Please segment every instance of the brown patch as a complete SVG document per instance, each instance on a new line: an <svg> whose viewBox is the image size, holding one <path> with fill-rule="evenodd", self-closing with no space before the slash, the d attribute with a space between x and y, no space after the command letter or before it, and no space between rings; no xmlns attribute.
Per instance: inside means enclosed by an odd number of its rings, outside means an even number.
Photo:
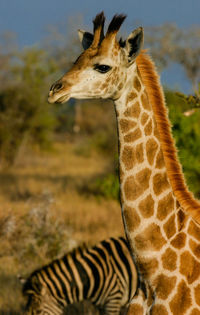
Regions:
<svg viewBox="0 0 200 315"><path fill-rule="evenodd" d="M194 255L199 259L200 259L200 244L195 242L191 239L189 242L189 245Z"/></svg>
<svg viewBox="0 0 200 315"><path fill-rule="evenodd" d="M146 198L139 203L139 208L140 212L144 218L148 218L152 216L154 212L154 201L151 195L148 195Z"/></svg>
<svg viewBox="0 0 200 315"><path fill-rule="evenodd" d="M130 232L135 230L140 224L140 218L135 209L127 206L125 206L123 210L124 218L125 218L125 222L127 226L128 231L130 231Z"/></svg>
<svg viewBox="0 0 200 315"><path fill-rule="evenodd" d="M171 271L175 270L177 266L177 255L175 251L170 248L167 248L165 252L162 256L161 258L162 260L163 269L164 268Z"/></svg>
<svg viewBox="0 0 200 315"><path fill-rule="evenodd" d="M163 228L165 232L168 239L170 239L176 232L175 217L175 215L172 215L168 220L163 226Z"/></svg>
<svg viewBox="0 0 200 315"><path fill-rule="evenodd" d="M157 224L153 223L150 225L145 229L138 235L135 238L135 244L138 250L160 250L162 247L166 242L166 240L164 239L160 230L160 228Z"/></svg>
<svg viewBox="0 0 200 315"><path fill-rule="evenodd" d="M177 216L178 231L180 231L185 227L186 217L185 213L181 210L179 210Z"/></svg>
<svg viewBox="0 0 200 315"><path fill-rule="evenodd" d="M169 277L163 274L159 274L154 281L155 288L156 294L157 297L164 300L168 298L169 294L171 293L175 286L176 282L176 277Z"/></svg>
<svg viewBox="0 0 200 315"><path fill-rule="evenodd" d="M156 174L153 178L153 187L154 191L157 196L161 194L164 191L170 187L168 180L167 175L166 173L160 173Z"/></svg>
<svg viewBox="0 0 200 315"><path fill-rule="evenodd" d="M144 314L144 310L142 306L141 305L136 303L137 304L130 304L128 309L128 313L127 314L131 315L135 315L135 314L139 315L143 315Z"/></svg>
<svg viewBox="0 0 200 315"><path fill-rule="evenodd" d="M138 128L132 132L129 133L124 136L124 141L127 142L133 142L140 138L142 134L141 135L141 130Z"/></svg>
<svg viewBox="0 0 200 315"><path fill-rule="evenodd" d="M159 199L157 210L157 218L160 220L164 220L174 209L174 199L172 193L170 192L169 194L164 197L160 200Z"/></svg>
<svg viewBox="0 0 200 315"><path fill-rule="evenodd" d="M128 200L136 200L149 186L149 180L151 172L148 168L145 168L145 169L137 173L134 179L134 176L129 176L126 180L124 185L124 189L125 195Z"/></svg>
<svg viewBox="0 0 200 315"><path fill-rule="evenodd" d="M135 175L135 177L139 185L142 186L144 191L149 187L149 181L151 173L151 170L149 168L145 168L139 172Z"/></svg>
<svg viewBox="0 0 200 315"><path fill-rule="evenodd" d="M141 111L139 102L135 102L132 106L128 107L124 113L125 118L126 117L129 117L138 118L140 114Z"/></svg>
<svg viewBox="0 0 200 315"><path fill-rule="evenodd" d="M148 114L144 112L142 115L141 120L141 124L144 126L147 121L149 117L149 115Z"/></svg>
<svg viewBox="0 0 200 315"><path fill-rule="evenodd" d="M149 111L151 110L151 108L148 97L146 92L144 92L141 97L141 100L143 108Z"/></svg>
<svg viewBox="0 0 200 315"><path fill-rule="evenodd" d="M200 241L200 227L198 226L197 225L195 222L191 221L189 225L188 232L188 233L199 241Z"/></svg>
<svg viewBox="0 0 200 315"><path fill-rule="evenodd" d="M121 119L119 123L121 128L121 131L124 133L128 132L129 130L134 128L137 124L136 122L131 120L125 119Z"/></svg>
<svg viewBox="0 0 200 315"><path fill-rule="evenodd" d="M145 127L144 130L145 135L148 136L152 134L152 121L151 118Z"/></svg>
<svg viewBox="0 0 200 315"><path fill-rule="evenodd" d="M200 306L200 284L198 284L195 288L194 290L196 303Z"/></svg>
<svg viewBox="0 0 200 315"><path fill-rule="evenodd" d="M199 310L196 308L192 310L190 314L191 315L200 315L200 310Z"/></svg>
<svg viewBox="0 0 200 315"><path fill-rule="evenodd" d="M158 148L158 145L156 141L152 138L151 138L147 141L146 146L146 152L148 161L150 165L152 165L154 161L155 156Z"/></svg>
<svg viewBox="0 0 200 315"><path fill-rule="evenodd" d="M124 146L124 148L122 152L122 162L124 165L126 169L126 170L130 170L135 164L136 160L134 147L130 146Z"/></svg>
<svg viewBox="0 0 200 315"><path fill-rule="evenodd" d="M179 249L183 248L185 245L186 240L186 236L185 233L181 232L179 234L175 236L173 240L171 241L171 245L176 248Z"/></svg>
<svg viewBox="0 0 200 315"><path fill-rule="evenodd" d="M101 85L101 89L104 89L108 87L108 82L106 82Z"/></svg>
<svg viewBox="0 0 200 315"><path fill-rule="evenodd" d="M135 148L135 152L136 158L138 163L142 163L144 160L144 156L143 143L139 143L141 144L137 144Z"/></svg>
<svg viewBox="0 0 200 315"><path fill-rule="evenodd" d="M121 82L118 86L118 90L121 90L123 87L123 83Z"/></svg>
<svg viewBox="0 0 200 315"><path fill-rule="evenodd" d="M169 303L171 311L173 315L181 315L185 314L185 313L191 305L192 303L191 295L190 294L190 290L186 284L184 280L183 280L179 283L178 287L177 292L174 296L170 303Z"/></svg>
<svg viewBox="0 0 200 315"><path fill-rule="evenodd" d="M160 169L164 167L165 166L164 157L162 151L162 150L161 148L157 155L156 160L156 168Z"/></svg>
<svg viewBox="0 0 200 315"><path fill-rule="evenodd" d="M138 78L139 77L135 77L134 84L134 88L139 92L141 88L141 84Z"/></svg>
<svg viewBox="0 0 200 315"><path fill-rule="evenodd" d="M137 265L139 269L140 272L143 276L148 278L148 277L153 275L157 270L159 264L156 258L151 259L147 258L143 258L141 257L137 259Z"/></svg>
<svg viewBox="0 0 200 315"><path fill-rule="evenodd" d="M124 173L121 166L120 165L119 170L120 182L122 182L124 177Z"/></svg>
<svg viewBox="0 0 200 315"><path fill-rule="evenodd" d="M156 306L155 304L151 310L151 314L154 315L168 315L168 313L166 309L163 305L159 304L156 304Z"/></svg>
<svg viewBox="0 0 200 315"><path fill-rule="evenodd" d="M190 253L189 251L185 251L185 252L181 254L180 261L180 273L181 273L186 277L189 284L193 283L196 279L197 280L200 274L200 263L196 260L194 258Z"/></svg>
<svg viewBox="0 0 200 315"><path fill-rule="evenodd" d="M135 99L137 96L137 94L136 93L131 91L127 96L126 101L127 104L131 101Z"/></svg>

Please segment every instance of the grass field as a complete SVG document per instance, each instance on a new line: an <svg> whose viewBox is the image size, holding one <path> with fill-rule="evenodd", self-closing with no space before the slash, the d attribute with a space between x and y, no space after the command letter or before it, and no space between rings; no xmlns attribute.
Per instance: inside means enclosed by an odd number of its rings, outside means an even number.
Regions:
<svg viewBox="0 0 200 315"><path fill-rule="evenodd" d="M21 292L21 285L17 276L28 276L30 272L75 247L83 243L90 245L110 236L123 235L123 229L119 201L103 198L97 195L86 193L84 187L106 172L109 167L109 161L96 153L84 154L77 153L77 143L63 141L55 144L53 152L25 152L23 157L14 167L0 171L0 314L19 314L24 301Z"/></svg>

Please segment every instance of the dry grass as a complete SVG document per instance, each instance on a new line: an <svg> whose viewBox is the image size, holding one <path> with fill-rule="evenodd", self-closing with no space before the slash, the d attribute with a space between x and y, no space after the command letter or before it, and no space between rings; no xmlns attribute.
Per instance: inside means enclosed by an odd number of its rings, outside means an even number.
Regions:
<svg viewBox="0 0 200 315"><path fill-rule="evenodd" d="M123 230L120 207L117 201L104 199L91 196L80 195L78 188L92 178L99 176L107 170L108 162L100 156L94 153L86 156L76 154L76 144L68 143L56 143L54 153L27 152L23 159L15 167L0 172L0 297L0 314L16 314L20 311L23 300L21 294L21 286L18 279L18 275L27 276L31 271L76 246L84 242L91 245L98 241L111 236L123 235Z"/></svg>

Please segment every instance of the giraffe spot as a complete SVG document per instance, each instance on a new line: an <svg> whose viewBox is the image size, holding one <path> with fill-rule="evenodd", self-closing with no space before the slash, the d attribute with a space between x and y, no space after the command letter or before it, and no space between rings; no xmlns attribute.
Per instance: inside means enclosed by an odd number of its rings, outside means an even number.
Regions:
<svg viewBox="0 0 200 315"><path fill-rule="evenodd" d="M200 310L199 310L196 308L192 310L190 314L191 315L200 315Z"/></svg>
<svg viewBox="0 0 200 315"><path fill-rule="evenodd" d="M141 84L138 78L139 77L135 77L134 84L134 88L139 92L141 88Z"/></svg>
<svg viewBox="0 0 200 315"><path fill-rule="evenodd" d="M173 299L169 303L171 311L173 315L181 315L185 314L185 313L192 304L192 298L191 300L190 290L186 284L184 280L182 280L179 284L177 289L177 293L174 295Z"/></svg>
<svg viewBox="0 0 200 315"><path fill-rule="evenodd" d="M144 313L143 307L139 304L137 303L133 304L130 304L128 310L128 314L132 314L143 315Z"/></svg>
<svg viewBox="0 0 200 315"><path fill-rule="evenodd" d="M119 172L120 182L122 182L124 177L124 173L121 166L120 165Z"/></svg>
<svg viewBox="0 0 200 315"><path fill-rule="evenodd" d="M136 180L138 183L138 185L142 187L144 192L149 186L149 181L151 173L151 170L148 168L144 168L144 169L138 172L135 176Z"/></svg>
<svg viewBox="0 0 200 315"><path fill-rule="evenodd" d="M101 89L104 89L108 87L108 83L106 82L101 85Z"/></svg>
<svg viewBox="0 0 200 315"><path fill-rule="evenodd" d="M151 195L148 195L146 198L139 203L139 208L140 212L144 218L148 218L152 216L154 212L154 201Z"/></svg>
<svg viewBox="0 0 200 315"><path fill-rule="evenodd" d="M141 99L142 105L144 109L150 111L151 109L151 108L148 97L146 92L144 92L141 97Z"/></svg>
<svg viewBox="0 0 200 315"><path fill-rule="evenodd" d="M191 239L189 242L189 245L194 255L199 259L200 259L200 244L195 242Z"/></svg>
<svg viewBox="0 0 200 315"><path fill-rule="evenodd" d="M164 220L174 209L174 199L172 193L170 192L169 194L164 197L160 200L159 199L157 210L157 218L160 220Z"/></svg>
<svg viewBox="0 0 200 315"><path fill-rule="evenodd" d="M154 315L168 315L168 313L164 305L158 304L155 305L154 304L151 310L151 314Z"/></svg>
<svg viewBox="0 0 200 315"><path fill-rule="evenodd" d="M138 118L140 114L141 111L140 107L139 102L135 102L132 106L128 107L124 113L125 118L126 117L129 117Z"/></svg>
<svg viewBox="0 0 200 315"><path fill-rule="evenodd" d="M153 283L155 287L156 295L159 298L164 300L168 298L169 295L174 288L176 283L176 278L174 275L173 277L169 277L163 274L161 274L157 276Z"/></svg>
<svg viewBox="0 0 200 315"><path fill-rule="evenodd" d="M140 224L140 220L141 222L140 218L135 209L127 206L125 206L123 210L123 213L127 227L128 231L134 231Z"/></svg>
<svg viewBox="0 0 200 315"><path fill-rule="evenodd" d="M135 165L136 159L134 147L129 146L125 146L122 152L122 162L124 165L126 169L126 170L130 170Z"/></svg>
<svg viewBox="0 0 200 315"><path fill-rule="evenodd" d="M170 239L176 232L175 217L175 215L172 215L168 220L163 226L163 228L165 232L168 239Z"/></svg>
<svg viewBox="0 0 200 315"><path fill-rule="evenodd" d="M177 215L177 219L178 231L180 231L184 228L186 220L186 216L184 212L181 210L179 210ZM179 206L180 205L176 205L178 209Z"/></svg>
<svg viewBox="0 0 200 315"><path fill-rule="evenodd" d="M140 138L142 134L141 135L141 130L138 128L136 129L132 132L129 133L124 136L124 141L127 142L133 142Z"/></svg>
<svg viewBox="0 0 200 315"><path fill-rule="evenodd" d="M126 101L127 104L131 101L135 99L137 96L137 94L136 93L131 91L127 96Z"/></svg>
<svg viewBox="0 0 200 315"><path fill-rule="evenodd" d="M164 167L165 166L163 153L161 149L160 150L157 155L156 160L156 168L160 169Z"/></svg>
<svg viewBox="0 0 200 315"><path fill-rule="evenodd" d="M197 226L196 223L195 224L192 220L189 225L188 232L188 233L199 241L200 241L200 227Z"/></svg>
<svg viewBox="0 0 200 315"><path fill-rule="evenodd" d="M199 278L200 272L200 263L191 255L189 251L186 251L182 253L180 259L180 273L184 275L186 277L189 284L193 283L193 282Z"/></svg>
<svg viewBox="0 0 200 315"><path fill-rule="evenodd" d="M147 121L149 117L149 116L145 111L142 115L141 120L141 124L144 126Z"/></svg>
<svg viewBox="0 0 200 315"><path fill-rule="evenodd" d="M177 261L177 255L175 251L170 248L167 248L165 252L162 256L161 258L162 260L162 264L165 269L172 271L176 269L177 263L176 265Z"/></svg>
<svg viewBox="0 0 200 315"><path fill-rule="evenodd" d="M118 86L118 90L121 90L123 87L123 83L121 82Z"/></svg>
<svg viewBox="0 0 200 315"><path fill-rule="evenodd" d="M146 152L148 161L150 165L152 165L154 161L155 156L158 148L158 145L156 141L152 138L148 140L146 144Z"/></svg>
<svg viewBox="0 0 200 315"><path fill-rule="evenodd" d="M129 176L126 180L124 185L124 189L125 195L128 200L136 200L149 186L149 180L151 172L148 168L145 168L145 169L137 173L134 179L134 176Z"/></svg>
<svg viewBox="0 0 200 315"><path fill-rule="evenodd" d="M175 236L173 240L171 241L171 245L176 248L179 249L183 248L185 245L186 240L186 236L185 233L181 232L176 236Z"/></svg>
<svg viewBox="0 0 200 315"><path fill-rule="evenodd" d="M160 143L160 136L157 126L156 122L154 120L154 135L158 140Z"/></svg>
<svg viewBox="0 0 200 315"><path fill-rule="evenodd" d="M124 133L128 132L129 130L134 128L137 124L136 122L131 120L125 119L121 119L119 123L121 128L121 131Z"/></svg>
<svg viewBox="0 0 200 315"><path fill-rule="evenodd" d="M152 134L152 121L151 118L145 127L144 130L145 135L148 136Z"/></svg>
<svg viewBox="0 0 200 315"><path fill-rule="evenodd" d="M167 174L165 173L157 173L153 178L153 185L154 193L157 195L159 195L164 191L170 187L169 182L167 176Z"/></svg>
<svg viewBox="0 0 200 315"><path fill-rule="evenodd" d="M196 303L200 306L200 284L198 284L195 288L194 290Z"/></svg>
<svg viewBox="0 0 200 315"><path fill-rule="evenodd" d="M135 151L136 159L138 163L142 163L144 161L144 157L143 144L141 143L139 144L137 144L135 148Z"/></svg>
<svg viewBox="0 0 200 315"><path fill-rule="evenodd" d="M140 234L135 237L135 244L137 249L140 250L155 250L157 251L161 249L162 247L166 242L166 241L162 235L160 228L157 224L153 223L152 224L142 231Z"/></svg>
<svg viewBox="0 0 200 315"><path fill-rule="evenodd" d="M147 258L143 258L141 257L137 259L137 265L138 267L140 272L143 276L148 278L148 277L153 275L157 270L159 264L156 258L151 258L153 259Z"/></svg>

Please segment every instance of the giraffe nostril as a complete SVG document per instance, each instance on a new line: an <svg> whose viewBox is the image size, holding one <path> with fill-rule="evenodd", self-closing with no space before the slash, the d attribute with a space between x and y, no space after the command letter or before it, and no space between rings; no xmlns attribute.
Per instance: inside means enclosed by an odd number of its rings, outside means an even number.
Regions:
<svg viewBox="0 0 200 315"><path fill-rule="evenodd" d="M53 84L50 89L50 91L56 92L60 90L63 86L64 85L60 82Z"/></svg>

